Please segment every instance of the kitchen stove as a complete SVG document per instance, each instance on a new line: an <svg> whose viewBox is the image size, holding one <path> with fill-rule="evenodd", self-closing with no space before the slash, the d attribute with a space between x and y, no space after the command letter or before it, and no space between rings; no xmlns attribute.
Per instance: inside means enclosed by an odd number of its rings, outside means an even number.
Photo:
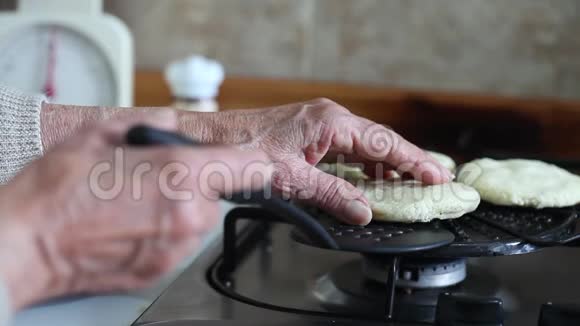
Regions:
<svg viewBox="0 0 580 326"><path fill-rule="evenodd" d="M455 221L416 226L375 223L363 228L340 225L317 211L310 210L343 250L329 250L299 229L284 223L272 213L257 207L236 208L227 216L222 241L216 240L156 301L137 321L137 325L153 323L161 325L202 325L209 321L219 321L219 325L398 325L405 326L434 325L504 325L511 326L530 325L553 326L580 325L580 249L555 245L575 245L577 230L575 209L564 212L541 211L538 215L516 210L498 213L485 205L473 214ZM416 241L421 240L424 247L413 250L405 241L405 234ZM352 239L366 239L363 247ZM374 248L368 248L373 240L378 244ZM448 242L446 231L453 236Z"/></svg>
<svg viewBox="0 0 580 326"><path fill-rule="evenodd" d="M480 298L494 298L499 288L499 282L494 276L475 266L469 266L470 277L466 281L462 282L466 275L466 262L444 261L437 263L431 260L427 263L423 264L412 263L408 265L402 261L396 285L394 312L397 321L433 323L439 296L449 293L456 295L460 293ZM339 266L334 270L316 280L314 287L313 294L327 311L336 313L347 312L352 315L376 316L383 319L386 306L386 280L379 282L369 278L365 272L366 261L356 259ZM410 280L404 277L410 275L408 269L425 268L417 279ZM384 269L384 280L388 274ZM444 270L448 265L450 270Z"/></svg>

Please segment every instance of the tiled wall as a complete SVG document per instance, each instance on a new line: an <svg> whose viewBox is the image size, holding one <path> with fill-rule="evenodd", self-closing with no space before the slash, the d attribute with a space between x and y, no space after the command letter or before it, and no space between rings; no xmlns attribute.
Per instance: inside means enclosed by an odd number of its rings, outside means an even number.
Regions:
<svg viewBox="0 0 580 326"><path fill-rule="evenodd" d="M105 0L106 8L127 22L135 35L138 66L159 69L170 60L194 53L202 53L223 61L231 74L259 76L349 81L408 87L459 90L535 96L554 96L580 99L580 1L575 0Z"/></svg>

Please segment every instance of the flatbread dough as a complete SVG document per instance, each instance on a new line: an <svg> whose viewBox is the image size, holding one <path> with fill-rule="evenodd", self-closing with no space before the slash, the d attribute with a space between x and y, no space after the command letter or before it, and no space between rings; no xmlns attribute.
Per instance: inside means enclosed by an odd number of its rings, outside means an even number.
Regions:
<svg viewBox="0 0 580 326"><path fill-rule="evenodd" d="M416 222L428 222L434 219L451 219L460 217L467 213L475 210L480 202L480 196L476 190L466 185L457 183L450 183L438 185L424 185L414 180L395 179L383 181L368 182L360 186L370 204L374 220L393 222L411 223Z"/></svg>
<svg viewBox="0 0 580 326"><path fill-rule="evenodd" d="M580 177L556 166L539 161L533 160L514 159L501 161L485 158L469 162L460 168L457 180L473 187L479 192L483 200L497 205L510 206L521 206L537 208L556 207L565 207L580 204Z"/></svg>

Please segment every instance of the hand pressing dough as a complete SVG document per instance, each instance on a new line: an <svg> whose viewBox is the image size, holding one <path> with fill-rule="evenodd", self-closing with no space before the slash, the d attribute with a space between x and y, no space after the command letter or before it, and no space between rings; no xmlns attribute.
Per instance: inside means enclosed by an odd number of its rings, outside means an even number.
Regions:
<svg viewBox="0 0 580 326"><path fill-rule="evenodd" d="M326 163L321 163L317 165L319 169L327 173L338 176L344 179L351 181L366 180L370 179L359 166L355 164L351 164L335 163L330 164ZM456 164L453 159L446 155L439 153L435 152L427 151L427 153L437 160L442 166L450 170L450 171L454 171ZM389 179L399 177L396 171L392 171L391 176Z"/></svg>
<svg viewBox="0 0 580 326"><path fill-rule="evenodd" d="M456 167L456 164L454 160L450 157L444 154L436 152L430 151L426 151L427 155L428 154L432 157L441 165L445 168L452 172L454 172ZM393 171L391 175L392 175L392 178L397 178L401 176L395 171Z"/></svg>
<svg viewBox="0 0 580 326"><path fill-rule="evenodd" d="M353 164L331 163L333 164L323 163L317 164L317 168L325 172L342 178L346 180L358 181L359 180L365 180L369 179L369 175L368 177L359 166Z"/></svg>
<svg viewBox="0 0 580 326"><path fill-rule="evenodd" d="M467 213L475 210L480 202L480 197L476 190L466 185L457 183L450 183L438 185L425 185L417 181L396 179L382 181L368 182L360 186L370 204L374 220L393 222L411 223L416 222L428 222L434 219L451 219L460 217Z"/></svg>
<svg viewBox="0 0 580 326"><path fill-rule="evenodd" d="M539 161L533 160L514 159L501 161L485 158L472 161L462 166L459 171L457 180L473 187L479 192L483 200L497 205L510 206L520 206L537 208L573 206L580 203L580 177L556 166Z"/></svg>
<svg viewBox="0 0 580 326"><path fill-rule="evenodd" d="M450 157L444 154L436 152L429 151L425 151L434 158L444 167L450 170L450 171L454 171L456 167L456 164L454 160Z"/></svg>

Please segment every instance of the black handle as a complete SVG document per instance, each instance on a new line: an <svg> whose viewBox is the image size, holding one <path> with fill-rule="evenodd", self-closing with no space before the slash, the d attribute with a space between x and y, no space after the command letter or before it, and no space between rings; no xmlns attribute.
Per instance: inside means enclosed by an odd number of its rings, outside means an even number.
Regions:
<svg viewBox="0 0 580 326"><path fill-rule="evenodd" d="M131 127L126 136L127 144L134 146L172 145L195 146L203 146L203 144L181 134L159 129L154 128L142 125Z"/></svg>
<svg viewBox="0 0 580 326"><path fill-rule="evenodd" d="M308 214L299 208L281 199L263 191L260 191L249 194L243 192L234 194L223 199L239 204L258 204L285 221L290 224L294 224L306 234L311 240L328 249L338 249L337 243L328 233L322 225ZM159 146L163 145L190 146L206 146L188 137L172 132L153 128L141 125L131 128L126 135L127 144L134 146Z"/></svg>

